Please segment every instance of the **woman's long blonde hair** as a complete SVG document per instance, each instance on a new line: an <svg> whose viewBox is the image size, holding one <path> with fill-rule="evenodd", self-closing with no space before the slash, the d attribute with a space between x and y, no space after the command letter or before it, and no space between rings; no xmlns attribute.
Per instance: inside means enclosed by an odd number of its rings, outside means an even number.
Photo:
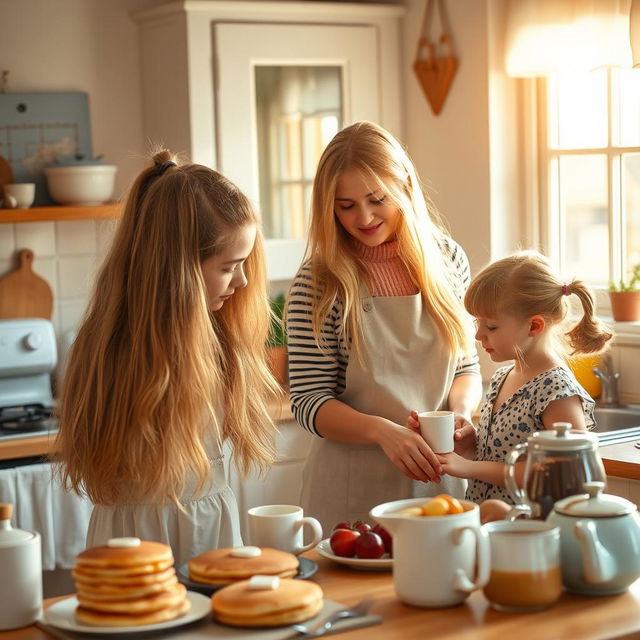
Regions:
<svg viewBox="0 0 640 640"><path fill-rule="evenodd" d="M101 268L90 303L70 355L59 404L60 429L56 444L64 485L88 496L95 504L114 505L130 500L179 502L188 476L195 475L202 489L212 469L203 443L208 430L219 442L229 437L241 469L246 472L254 464L262 470L274 459L274 429L265 401L279 389L265 365L265 351L270 319L261 233L245 265L248 286L237 290L220 311L208 312L201 262L221 252L238 229L259 221L248 199L226 177L202 165L181 163L166 150L153 156L153 165L141 173L130 190L112 247ZM216 422L217 403L225 410L222 425Z"/></svg>
<svg viewBox="0 0 640 640"><path fill-rule="evenodd" d="M338 298L342 300L344 321L341 335L357 356L361 356L361 327L360 282L369 280L367 272L352 250L350 236L340 224L334 212L337 183L342 173L355 168L371 183L371 191L382 188L401 213L401 221L397 230L398 254L421 293L425 306L452 353L467 352L471 345L470 331L462 301L455 294L454 276L446 258L445 234L435 214L429 211L415 168L400 143L382 127L367 121L356 123L338 132L327 146L320 159L313 186L311 223L305 258L310 262L313 286L317 296L313 309L312 324L318 345L323 349L322 326Z"/></svg>
<svg viewBox="0 0 640 640"><path fill-rule="evenodd" d="M566 297L575 293L581 304L583 313L581 319L566 333L557 350L560 355L566 355L566 344L572 349L571 355L578 353L597 353L603 351L613 334L599 320L595 314L595 301L592 293L585 283L577 279L565 284L554 274L546 257L535 251L522 251L493 262L482 269L473 279L465 295L464 302L467 311L475 317L494 318L496 314L506 314L519 318L529 318L540 314L550 328L558 327L564 324L569 308Z"/></svg>

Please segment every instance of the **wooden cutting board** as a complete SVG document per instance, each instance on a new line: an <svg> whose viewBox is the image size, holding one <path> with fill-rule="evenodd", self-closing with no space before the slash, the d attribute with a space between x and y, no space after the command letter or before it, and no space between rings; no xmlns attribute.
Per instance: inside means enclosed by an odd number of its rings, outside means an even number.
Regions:
<svg viewBox="0 0 640 640"><path fill-rule="evenodd" d="M13 271L0 278L0 319L38 317L50 320L52 315L53 299L51 288L45 280L33 272L32 267L35 253L28 249L24 249L19 252L19 267Z"/></svg>

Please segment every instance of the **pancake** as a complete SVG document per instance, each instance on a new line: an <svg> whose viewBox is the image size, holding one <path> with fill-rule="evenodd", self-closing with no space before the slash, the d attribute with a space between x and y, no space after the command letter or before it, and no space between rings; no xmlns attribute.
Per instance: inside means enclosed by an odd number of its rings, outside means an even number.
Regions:
<svg viewBox="0 0 640 640"><path fill-rule="evenodd" d="M191 559L188 564L190 579L196 582L215 585L226 585L248 579L254 575L269 575L284 578L293 577L298 572L299 562L296 556L290 553L271 548L263 547L261 555L254 557L237 557L232 554L234 548L224 548L205 552Z"/></svg>
<svg viewBox="0 0 640 640"><path fill-rule="evenodd" d="M173 562L173 555L170 547L162 543L145 541L141 541L139 546L116 547L104 545L87 549L76 556L76 567L100 567L111 571L121 569L128 570L132 567L148 567L150 571L171 566ZM148 572L145 568L141 573Z"/></svg>
<svg viewBox="0 0 640 640"><path fill-rule="evenodd" d="M88 584L75 580L77 592L87 598L92 598L98 600L116 600L125 597L131 598L145 596L169 590L179 581L175 575L165 581L149 584L137 584L103 585Z"/></svg>
<svg viewBox="0 0 640 640"><path fill-rule="evenodd" d="M289 625L307 620L317 615L323 608L323 591L316 583L304 580L282 579L277 589L250 589L248 580L225 587L216 592L212 598L212 611L217 622L233 626L250 627L272 627Z"/></svg>
<svg viewBox="0 0 640 640"><path fill-rule="evenodd" d="M98 569L90 568L89 570L77 567L72 570L72 576L78 581L86 583L99 585L104 584L111 584L115 585L126 584L151 584L165 581L176 574L173 567L152 573L125 575L111 575L107 573L102 569Z"/></svg>
<svg viewBox="0 0 640 640"><path fill-rule="evenodd" d="M178 607L164 609L150 613L137 615L131 614L104 613L87 609L82 607L77 607L75 614L76 620L80 623L91 626L106 627L118 627L150 625L171 620L186 614L190 610L191 606L189 601L185 599Z"/></svg>
<svg viewBox="0 0 640 640"><path fill-rule="evenodd" d="M72 572L76 585L78 605L75 614L77 621L90 626L103 627L142 626L171 620L188 612L190 605L184 585L178 583L173 564L173 555L170 547L161 543L142 541L137 538L111 539L106 545L87 549L76 556L76 565Z"/></svg>
<svg viewBox="0 0 640 640"><path fill-rule="evenodd" d="M158 611L167 608L173 608L181 604L186 596L186 588L181 584L177 583L165 591L140 597L123 594L120 599L115 600L87 597L78 591L77 596L80 606L95 612L136 614L143 614Z"/></svg>

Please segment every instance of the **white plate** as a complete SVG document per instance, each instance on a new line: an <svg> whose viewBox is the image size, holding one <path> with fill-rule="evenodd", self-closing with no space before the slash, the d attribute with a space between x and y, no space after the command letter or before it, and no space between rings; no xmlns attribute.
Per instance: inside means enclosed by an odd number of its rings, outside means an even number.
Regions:
<svg viewBox="0 0 640 640"><path fill-rule="evenodd" d="M187 597L191 604L191 610L184 615L171 620L154 624L122 627L102 627L78 624L75 618L75 611L79 601L74 597L68 598L53 604L45 611L43 621L47 624L63 629L78 632L100 634L115 634L145 632L170 628L185 625L202 618L211 612L211 598L191 591L187 591Z"/></svg>
<svg viewBox="0 0 640 640"><path fill-rule="evenodd" d="M329 537L320 541L316 547L316 551L322 556L336 562L360 569L377 570L382 570L391 568L393 564L393 559L386 554L382 558L376 559L365 559L337 556L332 552Z"/></svg>

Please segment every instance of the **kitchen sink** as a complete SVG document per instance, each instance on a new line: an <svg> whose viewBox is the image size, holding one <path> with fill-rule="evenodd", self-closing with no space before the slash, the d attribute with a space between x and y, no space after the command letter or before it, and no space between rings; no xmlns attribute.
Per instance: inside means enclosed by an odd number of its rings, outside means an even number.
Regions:
<svg viewBox="0 0 640 640"><path fill-rule="evenodd" d="M626 405L622 407L595 407L595 417L596 425L592 431L596 433L601 444L608 444L636 440L640 440L640 405Z"/></svg>

